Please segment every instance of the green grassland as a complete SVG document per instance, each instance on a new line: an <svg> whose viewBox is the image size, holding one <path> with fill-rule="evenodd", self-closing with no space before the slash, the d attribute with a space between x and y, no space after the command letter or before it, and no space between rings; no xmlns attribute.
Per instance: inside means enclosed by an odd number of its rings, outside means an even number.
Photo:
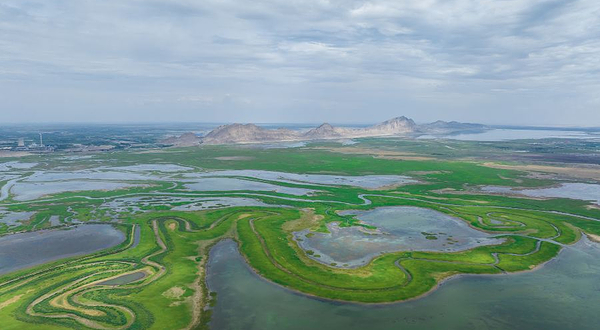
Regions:
<svg viewBox="0 0 600 330"><path fill-rule="evenodd" d="M35 216L15 227L0 226L0 235L51 228L50 216L58 216L61 226L70 225L72 219L92 223L111 223L126 234L127 240L118 246L86 256L70 258L0 276L0 321L2 329L183 329L208 328L211 310L205 308L215 303L216 296L205 285L206 267L211 247L223 238L235 239L246 261L258 274L272 282L305 294L326 299L364 303L387 303L417 298L430 292L444 280L460 274L502 274L532 270L555 257L563 247L577 241L583 233L600 235L600 210L586 207L588 202L565 199L541 200L471 193L467 187L482 185L540 187L552 184L552 180L531 178L528 173L482 166L482 160L435 157L423 150L446 150L430 140L420 148L412 143L397 143L396 147L425 157L421 159L392 159L370 155L340 153L324 150L325 144L296 149L265 149L227 146L158 150L154 152L118 152L96 155L93 161L83 159L68 165L75 169L93 168L100 162L106 166L166 163L191 167L197 170L246 169L299 173L412 175L420 183L376 190L345 186L327 186L243 178L282 186L319 190L310 196L298 196L268 191L189 191L175 177L168 182L140 182L145 186L111 191L87 191L56 194L31 201L16 201L12 195L0 203L8 211L35 211ZM317 262L292 239L293 232L301 230L327 231L326 223L337 222L342 226L364 225L353 217L338 215L337 211L371 209L384 206L413 206L431 209L457 217L475 229L500 235L504 243L457 252L398 252L383 254L360 268L339 268ZM174 211L171 207L185 205L186 201L140 206L139 210L115 212L102 207L105 202L132 196L149 201L158 196L189 198L244 197L258 200L269 206L216 208L199 211ZM118 285L104 285L105 281L141 272L145 275L142 279ZM58 158L43 158L42 169L52 169L66 164ZM393 142L365 141L373 149L389 150ZM25 160L41 162L41 157L35 156Z"/></svg>

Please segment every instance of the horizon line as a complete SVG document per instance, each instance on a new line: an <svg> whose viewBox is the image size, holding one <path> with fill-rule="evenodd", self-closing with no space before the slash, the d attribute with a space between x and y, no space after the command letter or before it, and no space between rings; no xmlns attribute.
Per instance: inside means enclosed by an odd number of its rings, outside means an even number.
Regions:
<svg viewBox="0 0 600 330"><path fill-rule="evenodd" d="M327 123L339 126L347 125L356 126L363 126L381 123L381 121L375 122L348 122L344 123L331 121L319 122L239 122L183 121L115 121L111 122L93 121L73 121L25 122L6 122L0 123L0 127L17 126L31 126L54 125L63 125L67 126L80 125L104 125L115 126L138 125L186 125L186 126L199 124L202 125L220 125L243 124L268 125L289 125L318 126ZM484 125L493 128L510 128L514 129L525 128L532 128L541 129L545 128L552 129L596 129L600 130L600 126L560 125L552 125L494 124L480 123L472 121L460 121L450 120L449 122L455 121L455 122ZM415 121L416 124L423 124L432 123L436 121L420 122Z"/></svg>

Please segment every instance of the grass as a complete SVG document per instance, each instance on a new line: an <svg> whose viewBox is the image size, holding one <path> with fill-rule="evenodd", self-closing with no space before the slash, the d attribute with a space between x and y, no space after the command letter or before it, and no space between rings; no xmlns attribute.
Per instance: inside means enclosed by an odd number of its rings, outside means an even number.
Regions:
<svg viewBox="0 0 600 330"><path fill-rule="evenodd" d="M98 158L109 167L151 163L170 163L202 169L248 169L303 173L312 173L409 175L417 171L420 183L377 191L345 186L322 186L296 182L283 182L243 178L282 186L318 190L314 196L297 196L267 191L188 191L178 176L166 181L135 182L145 186L113 191L66 192L26 202L15 201L11 196L0 204L5 210L13 212L35 211L31 219L16 226L0 225L0 235L52 228L49 218L57 215L61 226L71 224L73 219L89 223L114 223L130 237L124 244L91 255L66 259L0 276L0 319L3 329L62 329L66 328L155 329L208 328L211 313L203 307L216 304L216 293L210 293L204 281L210 248L225 237L235 239L248 263L258 274L275 283L306 294L328 299L369 303L383 303L412 299L428 293L446 278L461 274L496 274L531 270L556 256L563 245L575 243L583 232L600 235L600 211L586 208L587 203L568 199L536 200L470 193L469 186L489 185L539 187L549 185L551 181L532 179L522 172L484 167L479 161L438 158L431 153L446 151L437 142L427 141L420 146L411 142L367 140L362 143L387 150L405 148L415 153L428 153L428 160L395 160L363 155L352 155L308 148L275 150L221 146L170 150L160 153L117 152L97 155L93 161L82 159L77 162L76 168L95 168ZM293 232L309 228L308 238L315 232L327 232L327 223L338 222L340 227L359 226L374 229L350 215L342 216L336 212L346 210L365 210L385 206L412 206L432 209L458 218L475 229L498 235L502 243L456 252L427 252L419 251L386 253L357 268L340 268L314 261L315 251L303 251L293 239ZM175 211L173 207L190 205L195 198L244 197L261 201L268 207L232 207L193 211ZM137 271L148 272L144 280L112 287L97 285L100 281ZM119 212L106 206L106 202L134 196L140 200ZM45 161L46 169L68 165L56 158ZM466 148L473 145L456 141L452 146ZM422 232L427 239L437 239L435 234ZM135 230L139 230L139 241L133 245ZM233 156L242 156L235 161L221 160ZM461 195L449 192L443 188L450 188Z"/></svg>

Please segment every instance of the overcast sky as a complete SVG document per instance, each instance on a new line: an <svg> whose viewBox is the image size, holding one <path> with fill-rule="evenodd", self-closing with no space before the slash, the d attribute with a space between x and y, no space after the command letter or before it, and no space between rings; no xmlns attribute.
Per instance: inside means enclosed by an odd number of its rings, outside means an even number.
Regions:
<svg viewBox="0 0 600 330"><path fill-rule="evenodd" d="M0 2L0 122L149 122L298 122L371 123L402 115L424 122L440 119L499 124L600 126L600 0L592 0L286 0L70 0L4 0Z"/></svg>

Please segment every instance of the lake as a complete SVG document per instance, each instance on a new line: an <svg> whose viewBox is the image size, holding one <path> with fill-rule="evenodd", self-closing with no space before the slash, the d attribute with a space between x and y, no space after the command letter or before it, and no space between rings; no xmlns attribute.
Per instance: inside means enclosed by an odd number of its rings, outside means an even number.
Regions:
<svg viewBox="0 0 600 330"><path fill-rule="evenodd" d="M488 131L475 133L469 133L446 135L423 135L418 137L418 139L445 139L469 141L500 141L526 139L576 139L600 139L599 135L589 134L583 131L557 130L541 130L523 129L493 129Z"/></svg>
<svg viewBox="0 0 600 330"><path fill-rule="evenodd" d="M299 294L266 281L253 272L238 252L236 244L230 240L219 242L210 253L207 281L210 290L217 292L217 302L212 314L211 329L278 330L282 329L377 330L399 329L407 330L454 329L526 329L530 330L565 329L595 329L600 323L600 245L590 242L585 238L574 246L566 248L559 256L537 271L514 274L487 276L463 276L450 280L429 295L413 301L380 305L365 305L324 301Z"/></svg>
<svg viewBox="0 0 600 330"><path fill-rule="evenodd" d="M64 258L88 254L115 246L125 241L125 234L111 225L105 224L86 224L64 229L45 230L15 234L0 237L0 274L4 274L18 270L27 268Z"/></svg>
<svg viewBox="0 0 600 330"><path fill-rule="evenodd" d="M340 213L347 215L352 214L365 224L378 227L378 231L370 231L358 226L348 227L339 227L336 223L328 224L329 233L311 232L304 230L293 234L301 249L314 251L309 257L326 264L334 263L338 266L345 267L354 267L366 264L375 257L384 252L403 251L459 251L483 245L501 244L505 240L493 238L490 234L476 230L470 227L462 220L434 210L415 207L380 207L372 210Z"/></svg>

